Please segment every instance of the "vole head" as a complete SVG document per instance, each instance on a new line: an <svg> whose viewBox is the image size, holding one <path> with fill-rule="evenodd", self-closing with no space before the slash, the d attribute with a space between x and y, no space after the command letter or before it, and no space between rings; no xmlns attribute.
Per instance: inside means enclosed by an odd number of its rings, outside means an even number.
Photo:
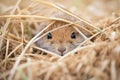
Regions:
<svg viewBox="0 0 120 80"><path fill-rule="evenodd" d="M72 26L66 26L68 27L61 28L55 31L49 33L39 40L37 41L37 45L42 48L46 49L50 51L60 55L62 56L66 54L68 52L72 50L78 46L84 39ZM58 27L62 26L63 24L58 22L48 28L47 31L44 32L46 32Z"/></svg>

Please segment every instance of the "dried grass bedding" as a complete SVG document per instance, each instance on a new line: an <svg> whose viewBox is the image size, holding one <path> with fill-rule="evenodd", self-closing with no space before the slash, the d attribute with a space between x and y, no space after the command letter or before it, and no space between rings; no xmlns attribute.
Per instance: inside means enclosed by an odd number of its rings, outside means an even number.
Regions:
<svg viewBox="0 0 120 80"><path fill-rule="evenodd" d="M50 2L40 0L38 1L32 1L28 2L27 0L26 1L18 0L15 4L14 0L11 4L5 0L6 1L2 1L2 3L6 3L7 6L0 4L0 5L3 9L0 13L0 80L119 80L120 78L120 59L119 61L120 55L120 18L118 13L117 12L115 16L106 17L96 24L92 23L92 24L73 14L57 4ZM34 43L41 32L39 33L35 36L33 36L33 34L38 24L36 23L50 20L51 21L61 21L66 22L66 20L45 16L40 16L39 13L40 13L39 8L42 6L39 6L40 3L45 6L51 6L56 9L63 12L68 14L77 18L81 21L81 20L90 26L91 30L87 31L93 32L92 36L88 38L84 39L86 40L76 48L64 56L60 57L62 56L57 55L52 52L45 50L36 46ZM74 25L77 23L73 23L67 22ZM98 27L95 26L100 26Z"/></svg>

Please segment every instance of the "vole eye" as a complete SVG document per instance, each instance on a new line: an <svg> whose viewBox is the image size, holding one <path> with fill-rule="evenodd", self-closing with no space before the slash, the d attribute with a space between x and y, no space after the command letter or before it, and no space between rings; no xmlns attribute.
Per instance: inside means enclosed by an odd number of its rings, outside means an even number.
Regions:
<svg viewBox="0 0 120 80"><path fill-rule="evenodd" d="M74 31L71 35L71 38L74 39L76 38L76 33Z"/></svg>
<svg viewBox="0 0 120 80"><path fill-rule="evenodd" d="M50 33L47 34L47 39L52 39L52 34Z"/></svg>

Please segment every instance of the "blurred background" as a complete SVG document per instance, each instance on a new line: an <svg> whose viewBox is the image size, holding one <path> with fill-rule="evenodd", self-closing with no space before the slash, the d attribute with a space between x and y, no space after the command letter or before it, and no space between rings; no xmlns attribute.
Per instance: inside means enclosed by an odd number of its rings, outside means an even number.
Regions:
<svg viewBox="0 0 120 80"><path fill-rule="evenodd" d="M119 15L120 11L120 0L45 0L47 1L59 4L60 5L63 7L64 7L68 10L86 19L90 21L92 21L100 19L114 15ZM20 1L20 7L19 7L22 12L20 13L23 14L32 14L37 15L35 14L40 15L50 15L54 12L52 11L56 11L57 10L47 5L41 4L37 2L28 0L0 0L0 15L8 14L10 13L12 8L14 8L14 7L16 3L16 2Z"/></svg>

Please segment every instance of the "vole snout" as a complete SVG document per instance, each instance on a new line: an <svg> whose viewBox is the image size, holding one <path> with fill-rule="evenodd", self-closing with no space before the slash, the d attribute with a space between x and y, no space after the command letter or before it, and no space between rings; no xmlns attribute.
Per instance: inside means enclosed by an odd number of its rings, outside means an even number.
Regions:
<svg viewBox="0 0 120 80"><path fill-rule="evenodd" d="M61 54L61 56L63 56L65 51L66 51L66 48L64 47L59 47L58 50Z"/></svg>

